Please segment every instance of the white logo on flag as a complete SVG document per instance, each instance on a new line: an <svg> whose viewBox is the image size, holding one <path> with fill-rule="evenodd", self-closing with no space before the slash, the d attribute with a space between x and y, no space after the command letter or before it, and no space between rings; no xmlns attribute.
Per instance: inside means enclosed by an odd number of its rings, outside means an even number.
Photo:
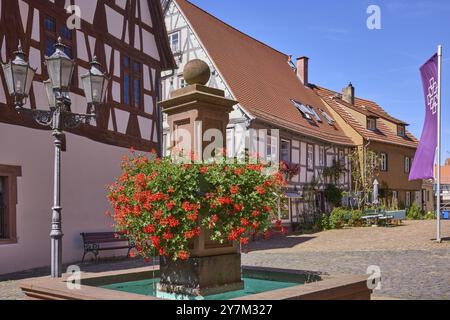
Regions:
<svg viewBox="0 0 450 320"><path fill-rule="evenodd" d="M437 111L438 105L438 85L434 78L434 77L430 79L430 85L428 89L428 97L427 95L428 101L428 106L430 109L433 115L435 115Z"/></svg>

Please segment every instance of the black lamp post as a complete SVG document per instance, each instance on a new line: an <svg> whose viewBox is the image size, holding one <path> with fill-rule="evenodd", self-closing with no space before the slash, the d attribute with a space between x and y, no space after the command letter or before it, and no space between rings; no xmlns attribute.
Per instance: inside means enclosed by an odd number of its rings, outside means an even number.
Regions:
<svg viewBox="0 0 450 320"><path fill-rule="evenodd" d="M20 44L15 54L15 59L2 66L4 71L9 93L14 99L15 107L18 112L32 116L35 121L41 125L51 127L53 132L55 152L54 171L54 195L52 211L51 234L51 277L56 278L62 277L62 222L61 215L62 211L61 202L61 149L64 135L63 131L67 128L75 128L84 122L88 123L96 117L95 110L97 106L103 103L109 80L106 74L100 72L100 66L96 59L91 63L91 68L87 75L81 76L87 103L93 107L94 112L90 114L77 114L70 112L71 102L69 93L75 62L68 57L64 51L65 47L59 37L54 52L50 57L45 56L45 60L50 80L44 81L45 89L49 104L50 110L35 110L24 108L36 70L32 68L26 60Z"/></svg>

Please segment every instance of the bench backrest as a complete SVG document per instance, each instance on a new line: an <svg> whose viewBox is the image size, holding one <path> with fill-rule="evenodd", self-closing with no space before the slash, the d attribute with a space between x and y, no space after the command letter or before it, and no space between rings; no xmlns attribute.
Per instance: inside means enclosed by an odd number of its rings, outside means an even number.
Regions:
<svg viewBox="0 0 450 320"><path fill-rule="evenodd" d="M402 220L406 220L406 210L398 210L400 211L396 211L386 212L387 217L388 216L392 216L394 218L392 219Z"/></svg>
<svg viewBox="0 0 450 320"><path fill-rule="evenodd" d="M83 238L84 243L88 243L86 244L93 243L105 243L122 242L126 242L129 240L125 238L124 239L123 235L113 232L103 232L99 233L82 233L81 235Z"/></svg>

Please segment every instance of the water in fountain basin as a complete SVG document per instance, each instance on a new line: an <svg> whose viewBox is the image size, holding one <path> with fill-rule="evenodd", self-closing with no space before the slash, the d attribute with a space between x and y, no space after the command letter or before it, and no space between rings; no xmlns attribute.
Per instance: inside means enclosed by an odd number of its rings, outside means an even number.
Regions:
<svg viewBox="0 0 450 320"><path fill-rule="evenodd" d="M100 287L102 288L130 293L173 300L229 300L255 294L262 293L279 289L287 288L300 285L302 283L292 282L284 282L264 280L249 278L244 278L245 287L243 290L233 291L225 293L203 297L182 296L170 295L171 294L157 292L156 288L159 281L158 277L153 279L143 280L139 281L113 284Z"/></svg>

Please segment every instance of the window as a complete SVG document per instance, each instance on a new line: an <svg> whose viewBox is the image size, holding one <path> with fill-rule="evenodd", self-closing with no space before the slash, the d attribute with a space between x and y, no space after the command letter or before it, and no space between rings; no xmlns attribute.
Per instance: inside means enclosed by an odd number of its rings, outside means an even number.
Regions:
<svg viewBox="0 0 450 320"><path fill-rule="evenodd" d="M169 40L172 52L175 54L180 52L180 32L175 32L169 35Z"/></svg>
<svg viewBox="0 0 450 320"><path fill-rule="evenodd" d="M409 173L408 174L410 173L411 165L411 158L407 157L405 157L405 173Z"/></svg>
<svg viewBox="0 0 450 320"><path fill-rule="evenodd" d="M313 107L309 106L306 107L310 110L310 114L313 115L316 120L316 121L321 123L322 121L322 120L315 110L314 109Z"/></svg>
<svg viewBox="0 0 450 320"><path fill-rule="evenodd" d="M179 88L183 88L186 87L186 82L183 76L179 76Z"/></svg>
<svg viewBox="0 0 450 320"><path fill-rule="evenodd" d="M235 129L233 128L231 129L227 129L226 145L227 157L230 158L235 158L234 142L235 140Z"/></svg>
<svg viewBox="0 0 450 320"><path fill-rule="evenodd" d="M314 170L314 146L312 145L308 145L307 148L307 169L310 170Z"/></svg>
<svg viewBox="0 0 450 320"><path fill-rule="evenodd" d="M276 160L278 149L278 143L275 137L274 137L267 135L266 144L266 161L270 162L275 161L279 160L277 158Z"/></svg>
<svg viewBox="0 0 450 320"><path fill-rule="evenodd" d="M398 191L392 191L392 197L394 201L397 201L398 199Z"/></svg>
<svg viewBox="0 0 450 320"><path fill-rule="evenodd" d="M54 45L57 43L58 37L61 37L63 44L67 47L63 50L70 58L75 59L74 53L77 50L73 50L74 46L73 37L73 30L70 30L67 26L66 20L66 16L62 16L57 18L45 15L44 14L43 19L44 33L42 39L43 39L44 51L46 56L51 56L55 51ZM73 76L72 83L75 87L78 82L77 71L75 67Z"/></svg>
<svg viewBox="0 0 450 320"><path fill-rule="evenodd" d="M370 130L375 131L377 128L376 119L374 118L367 118L367 129Z"/></svg>
<svg viewBox="0 0 450 320"><path fill-rule="evenodd" d="M342 167L346 166L345 165L345 154L343 150L339 150L339 162Z"/></svg>
<svg viewBox="0 0 450 320"><path fill-rule="evenodd" d="M406 133L405 126L403 125L399 125L397 126L398 136L405 137Z"/></svg>
<svg viewBox="0 0 450 320"><path fill-rule="evenodd" d="M320 146L319 149L319 166L324 167L326 162L325 146L324 148L324 146Z"/></svg>
<svg viewBox="0 0 450 320"><path fill-rule="evenodd" d="M282 140L281 143L281 149L280 160L286 163L290 163L291 161L291 152L290 141L284 140Z"/></svg>
<svg viewBox="0 0 450 320"><path fill-rule="evenodd" d="M313 118L311 117L315 116L311 109L300 103L294 100L290 100L294 103L295 106L302 114L307 120L312 120Z"/></svg>
<svg viewBox="0 0 450 320"><path fill-rule="evenodd" d="M123 84L122 97L122 103L131 106L142 109L143 101L143 79L142 64L138 62L133 60L127 56L123 56L122 59Z"/></svg>
<svg viewBox="0 0 450 320"><path fill-rule="evenodd" d="M285 222L291 222L290 219L291 215L290 210L290 202L289 198L285 197L283 197L283 198L279 200L279 208L278 217L280 221Z"/></svg>
<svg viewBox="0 0 450 320"><path fill-rule="evenodd" d="M410 207L411 205L411 192L406 192L405 203L406 207Z"/></svg>
<svg viewBox="0 0 450 320"><path fill-rule="evenodd" d="M335 122L335 121L330 115L325 112L326 111L321 110L321 113L324 118L325 118L329 125L333 126Z"/></svg>
<svg viewBox="0 0 450 320"><path fill-rule="evenodd" d="M388 155L385 153L381 153L380 156L380 170L384 172L387 172L388 170Z"/></svg>
<svg viewBox="0 0 450 320"><path fill-rule="evenodd" d="M5 244L16 243L17 239L16 232L16 216L17 194L17 177L21 176L21 167L0 165L0 244Z"/></svg>

